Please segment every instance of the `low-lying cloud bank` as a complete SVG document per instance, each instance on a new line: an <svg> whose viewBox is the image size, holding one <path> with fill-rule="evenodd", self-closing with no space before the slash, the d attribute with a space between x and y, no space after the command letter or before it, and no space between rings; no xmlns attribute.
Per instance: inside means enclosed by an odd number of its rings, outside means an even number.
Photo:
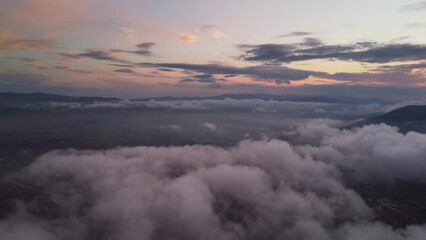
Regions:
<svg viewBox="0 0 426 240"><path fill-rule="evenodd" d="M117 102L98 102L87 104L69 102L71 103L52 102L48 103L47 107L52 108L81 109L136 109L159 110L192 111L198 111L202 112L209 111L222 111L233 110L254 112L261 113L285 113L289 115L307 115L319 117L327 115L329 117L340 115L345 117L362 116L378 113L383 113L390 108L377 103L365 104L346 104L330 103L308 102L299 102L271 100L249 99L237 100L228 98L223 100L193 100L171 101L158 101L154 100L144 101L130 101L126 100Z"/></svg>
<svg viewBox="0 0 426 240"><path fill-rule="evenodd" d="M347 186L344 179L349 177L355 181L379 180L383 181L410 180L426 183L426 178L423 174L426 170L426 135L411 132L405 135L386 125L373 125L351 130L340 130L332 127L328 121L311 123L296 129L292 136L306 139L305 143L294 147L282 140L244 141L232 148L221 148L204 145L177 147L145 147L121 148L102 151L79 151L75 150L55 151L46 154L21 172L9 177L9 181L21 181L30 183L41 189L39 195L28 202L20 202L16 212L0 222L1 239L117 239L123 240L146 239L277 239L356 240L360 239L413 240L425 239L426 227L418 225L397 230L376 220L372 211L358 194Z"/></svg>
<svg viewBox="0 0 426 240"><path fill-rule="evenodd" d="M89 104L75 103L70 103L52 102L47 105L51 107L78 108L94 109L92 108L136 108L159 109L188 110L201 110L224 109L236 109L234 108L243 109L254 110L258 108L267 108L264 110L271 108L296 108L313 109L324 106L337 105L337 104L302 102L293 102L285 101L265 100L253 99L237 100L228 98L223 100L193 100L171 101L157 101L153 99L148 101L133 101L125 100L117 102L97 102Z"/></svg>

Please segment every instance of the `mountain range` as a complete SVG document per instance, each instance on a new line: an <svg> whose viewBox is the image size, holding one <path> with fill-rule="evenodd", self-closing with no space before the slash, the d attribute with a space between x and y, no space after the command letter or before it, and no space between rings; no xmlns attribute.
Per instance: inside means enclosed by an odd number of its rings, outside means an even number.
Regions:
<svg viewBox="0 0 426 240"><path fill-rule="evenodd" d="M177 97L167 96L161 97L141 98L127 99L133 101L147 101L151 100L162 101L184 101L207 100L216 100L233 99L237 100L252 99L281 101L304 102L330 103L343 104L367 104L371 103L388 104L393 102L377 98L361 98L346 96L332 96L310 95L283 95L261 94L225 94L223 95L204 97ZM74 102L86 104L96 102L117 102L124 99L113 97L77 97L60 95L45 93L26 93L4 92L0 94L0 104L34 104L48 102Z"/></svg>

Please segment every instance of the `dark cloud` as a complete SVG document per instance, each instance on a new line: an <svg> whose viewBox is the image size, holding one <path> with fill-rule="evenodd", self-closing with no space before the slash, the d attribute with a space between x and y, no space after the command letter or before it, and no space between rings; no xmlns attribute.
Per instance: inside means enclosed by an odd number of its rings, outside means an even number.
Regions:
<svg viewBox="0 0 426 240"><path fill-rule="evenodd" d="M148 43L143 43L136 45L141 50L133 50L111 49L89 49L84 52L75 54L67 53L58 53L60 56L71 59L77 59L88 58L98 60L105 60L125 64L130 62L118 58L114 55L121 54L134 54L147 57L152 55L150 48L155 45L155 43L147 42Z"/></svg>
<svg viewBox="0 0 426 240"><path fill-rule="evenodd" d="M106 60L117 61L117 59L111 55L112 51L105 51L101 50L97 51L93 51L89 50L89 51L82 53L78 54L78 56L83 57L90 58L98 60Z"/></svg>
<svg viewBox="0 0 426 240"><path fill-rule="evenodd" d="M124 63L128 63L125 61L120 59L113 56L114 53L118 53L118 51L116 50L86 50L85 52L81 53L74 54L66 53L59 53L60 56L70 59L81 59L86 58L98 60L117 62Z"/></svg>
<svg viewBox="0 0 426 240"><path fill-rule="evenodd" d="M353 82L366 82L370 81L387 83L391 83L397 85L415 85L413 84L424 82L425 80L424 76L420 74L413 74L410 70L424 68L424 64L415 64L388 66L379 67L370 72L352 73L336 73L332 74L324 72L302 70L289 68L281 66L267 65L240 68L214 64L196 64L174 63L142 63L138 66L145 67L151 67L170 68L183 70L202 74L201 76L220 74L226 77L233 77L238 75L246 76L258 81L275 81L275 83L280 84L290 83L292 81L304 80L311 76L316 77ZM181 81L183 82L198 82L200 79L188 78Z"/></svg>
<svg viewBox="0 0 426 240"><path fill-rule="evenodd" d="M77 69L73 67L65 65L57 65L53 67L56 69L63 70L64 70L77 73L86 73L84 74L92 73L91 71L85 70Z"/></svg>
<svg viewBox="0 0 426 240"><path fill-rule="evenodd" d="M426 69L426 62L421 62L412 64L408 64L392 65L384 65L380 66L377 68L375 69L377 70L385 72L401 72L410 73L414 70L419 69Z"/></svg>
<svg viewBox="0 0 426 240"><path fill-rule="evenodd" d="M421 1L421 2L410 4L404 5L402 8L404 9L402 10L413 11L426 10L426 1Z"/></svg>
<svg viewBox="0 0 426 240"><path fill-rule="evenodd" d="M174 72L175 70L174 69L164 68L159 68L156 70L167 72Z"/></svg>
<svg viewBox="0 0 426 240"><path fill-rule="evenodd" d="M142 50L132 51L115 49L101 50L89 50L85 52L76 54L60 53L61 56L73 59L88 58L116 62L110 65L118 66L125 69L136 67L155 68L161 71L169 71L180 70L189 76L182 80L181 83L190 82L209 83L216 87L220 85L214 75L223 75L222 79L237 76L245 76L257 81L275 82L277 84L283 84L306 79L311 76L353 82L366 82L370 81L390 83L398 85L407 82L412 84L424 81L424 76L417 74L413 74L407 71L385 71L385 68L378 68L364 73L340 73L332 74L324 72L296 69L280 66L281 63L320 59L333 59L377 63L382 63L398 61L408 61L423 60L426 56L426 46L410 44L379 44L375 42L361 42L345 45L328 45L316 38L305 38L302 42L293 44L277 44L243 45L238 46L245 52L240 58L247 61L259 61L264 65L248 67L237 67L214 64L163 63L132 63L118 58L114 55L125 53L130 53L150 56L150 50ZM142 48L149 49L154 43L141 43Z"/></svg>
<svg viewBox="0 0 426 240"><path fill-rule="evenodd" d="M125 68L120 68L122 69L118 69L114 70L114 72L127 73L132 74L136 73L133 69Z"/></svg>
<svg viewBox="0 0 426 240"><path fill-rule="evenodd" d="M55 41L49 40L43 40L23 39L15 39L17 40L6 41L0 42L0 50L21 49L35 49L51 47L55 44Z"/></svg>
<svg viewBox="0 0 426 240"><path fill-rule="evenodd" d="M186 78L182 80L180 80L180 83L194 82L203 83L215 83L226 82L227 80L223 78L217 78L212 74L200 74L198 75L194 75L188 78Z"/></svg>
<svg viewBox="0 0 426 240"><path fill-rule="evenodd" d="M244 52L239 58L247 61L268 62L285 63L310 60L325 59L374 63L383 63L401 61L414 61L426 59L426 45L420 44L411 44L407 43L395 44L380 44L373 42L358 42L353 44L343 45L329 45L323 44L320 40L313 38L308 38L304 40L306 41L299 44L271 44L249 45L239 45L239 48Z"/></svg>
<svg viewBox="0 0 426 240"><path fill-rule="evenodd" d="M277 36L277 38L289 37L300 36L306 36L314 34L311 32L295 31L293 32L291 32L287 34Z"/></svg>
<svg viewBox="0 0 426 240"><path fill-rule="evenodd" d="M302 46L313 47L322 45L323 43L320 39L316 38L305 38L303 42L301 44Z"/></svg>
<svg viewBox="0 0 426 240"><path fill-rule="evenodd" d="M152 51L151 53L150 48L155 44L153 43L143 43L136 46L142 50L128 50L114 49L110 49L109 51L114 54L115 53L123 53L134 54L144 56L150 56L152 55Z"/></svg>
<svg viewBox="0 0 426 240"><path fill-rule="evenodd" d="M143 56L149 56L151 55L151 51L145 50L138 50L134 51L118 51L121 53L128 53L135 54Z"/></svg>
<svg viewBox="0 0 426 240"><path fill-rule="evenodd" d="M126 64L122 63L124 64L116 63L112 63L108 65L119 67L126 68L133 68L136 66L130 63L128 64Z"/></svg>
<svg viewBox="0 0 426 240"><path fill-rule="evenodd" d="M74 54L68 53L59 53L60 56L70 59L78 59L89 58L99 60L106 60L113 61L122 62L122 61L112 56L111 51L109 50L86 50L85 52L81 53Z"/></svg>
<svg viewBox="0 0 426 240"><path fill-rule="evenodd" d="M259 66L239 68L237 67L227 66L215 64L196 64L174 63L141 63L137 65L141 67L166 68L178 69L205 74L237 75L242 75L250 77L256 79L266 81L274 81L280 84L284 83L288 83L292 81L302 80L316 73L311 71L300 70L277 66Z"/></svg>
<svg viewBox="0 0 426 240"><path fill-rule="evenodd" d="M206 86L209 88L221 88L225 86L225 83L223 82L213 82L215 83L211 83Z"/></svg>
<svg viewBox="0 0 426 240"><path fill-rule="evenodd" d="M154 46L155 46L155 43L151 42L143 42L145 43L141 43L135 46L138 46L136 47L143 49L148 50Z"/></svg>

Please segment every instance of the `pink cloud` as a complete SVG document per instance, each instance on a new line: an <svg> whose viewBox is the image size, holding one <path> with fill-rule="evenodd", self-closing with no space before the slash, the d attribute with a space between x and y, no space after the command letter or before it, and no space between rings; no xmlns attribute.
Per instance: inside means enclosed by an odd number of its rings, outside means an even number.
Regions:
<svg viewBox="0 0 426 240"><path fill-rule="evenodd" d="M196 35L182 34L180 34L180 40L188 44L193 44L199 41L200 37Z"/></svg>
<svg viewBox="0 0 426 240"><path fill-rule="evenodd" d="M201 32L210 33L213 38L225 38L230 36L219 29L219 26L215 25L203 25L199 27L198 31Z"/></svg>

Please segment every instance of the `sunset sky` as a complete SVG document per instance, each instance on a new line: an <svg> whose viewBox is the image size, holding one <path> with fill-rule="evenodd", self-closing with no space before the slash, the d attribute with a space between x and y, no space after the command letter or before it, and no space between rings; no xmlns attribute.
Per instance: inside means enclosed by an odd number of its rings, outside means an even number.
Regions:
<svg viewBox="0 0 426 240"><path fill-rule="evenodd" d="M395 99L417 99L426 97L426 1L412 0L323 0L121 0L77 0L69 1L47 0L2 0L0 4L0 91L33 92L45 92L80 96L91 95L126 97L177 96L207 96L228 93L256 93L330 95L334 94Z"/></svg>

